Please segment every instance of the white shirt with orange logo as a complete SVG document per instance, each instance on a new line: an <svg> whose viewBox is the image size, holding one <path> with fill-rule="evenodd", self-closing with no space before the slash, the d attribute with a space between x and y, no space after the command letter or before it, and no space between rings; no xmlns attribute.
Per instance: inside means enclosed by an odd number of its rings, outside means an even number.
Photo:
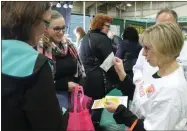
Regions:
<svg viewBox="0 0 187 131"><path fill-rule="evenodd" d="M153 78L152 76L144 75L143 76L141 80L135 82L136 86L136 87L133 100L130 106L130 110L135 114L141 119L142 117L144 120L144 128L147 130L183 130L187 121L187 82L184 77L184 72L182 67L179 67L178 69L171 74L167 76L165 76L161 78Z"/></svg>

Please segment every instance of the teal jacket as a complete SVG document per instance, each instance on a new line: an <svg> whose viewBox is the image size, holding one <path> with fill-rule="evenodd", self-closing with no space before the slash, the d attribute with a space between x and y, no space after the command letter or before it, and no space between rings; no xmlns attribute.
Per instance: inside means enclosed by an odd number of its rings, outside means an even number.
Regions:
<svg viewBox="0 0 187 131"><path fill-rule="evenodd" d="M2 94L1 101L2 102L1 106L1 110L2 116L1 115L2 122L1 124L2 130L60 130L65 131L64 126L62 118L62 113L56 96L56 92L53 81L52 73L47 57L40 54L36 51L31 46L24 42L16 40L2 40L2 74L1 76L2 80L1 93Z"/></svg>

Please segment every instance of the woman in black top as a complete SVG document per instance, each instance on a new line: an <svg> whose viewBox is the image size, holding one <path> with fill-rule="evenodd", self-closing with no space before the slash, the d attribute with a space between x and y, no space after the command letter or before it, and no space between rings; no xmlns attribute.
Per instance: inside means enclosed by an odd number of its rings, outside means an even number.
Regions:
<svg viewBox="0 0 187 131"><path fill-rule="evenodd" d="M123 59L123 61L126 73L130 76L131 79L133 79L133 73L132 69L135 64L138 57L140 51L142 47L141 46L139 43L139 38L138 31L133 27L126 27L124 31L122 36L123 38L123 40L119 45L118 49L116 53L116 56L122 59Z"/></svg>
<svg viewBox="0 0 187 131"><path fill-rule="evenodd" d="M85 82L84 87L85 94L93 98L94 99L100 99L105 96L108 92L112 90L112 85L113 83L117 83L118 79L118 77L113 67L109 69L110 70L106 73L102 68L101 70L100 66L107 57L113 52L112 47L111 41L107 36L107 34L110 28L111 22L112 24L112 19L110 16L102 14L97 14L93 19L91 23L91 31L86 34L81 42L80 51L80 56L85 68L86 75L87 77ZM98 111L98 115L92 115L92 120L97 122L96 123L100 122L101 111Z"/></svg>
<svg viewBox="0 0 187 131"><path fill-rule="evenodd" d="M79 78L85 77L84 70L83 66L81 62L77 52L74 46L64 35L66 28L64 19L62 15L58 12L54 10L52 10L52 14L50 24L48 28L46 30L40 45L42 45L43 51L48 52L49 55L51 52L51 55L47 56L44 52L40 52L52 59L53 67L53 72L54 76L55 86L59 100L60 105L66 108L67 108L68 103L67 98L67 91L72 91L73 87L75 87L77 82L79 82Z"/></svg>
<svg viewBox="0 0 187 131"><path fill-rule="evenodd" d="M111 41L107 36L107 34L110 28L110 24L112 23L112 18L109 16L103 14L99 14L94 17L94 18L91 23L91 29L82 40L80 50L80 56L85 68L85 70L87 77L86 84L84 88L85 92L85 94L95 99L97 99L101 98L106 95L107 89L111 87L104 82L103 70L99 67L103 62L109 55L109 54L113 52L112 47ZM115 83L118 78L116 72L115 72L113 67L109 69L109 70L106 74L108 77L107 82L113 82Z"/></svg>

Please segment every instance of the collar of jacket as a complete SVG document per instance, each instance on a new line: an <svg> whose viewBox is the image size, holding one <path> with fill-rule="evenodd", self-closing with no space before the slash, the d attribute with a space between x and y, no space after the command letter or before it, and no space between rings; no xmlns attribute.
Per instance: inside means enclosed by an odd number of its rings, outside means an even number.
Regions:
<svg viewBox="0 0 187 131"><path fill-rule="evenodd" d="M98 29L94 29L96 30L91 30L90 33L99 33L106 36L108 35L102 32Z"/></svg>

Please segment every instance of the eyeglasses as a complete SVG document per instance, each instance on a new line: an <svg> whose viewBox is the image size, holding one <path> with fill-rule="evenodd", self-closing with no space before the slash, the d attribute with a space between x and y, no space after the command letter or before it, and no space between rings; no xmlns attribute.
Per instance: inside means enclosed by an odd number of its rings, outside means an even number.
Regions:
<svg viewBox="0 0 187 131"><path fill-rule="evenodd" d="M51 21L43 20L42 18L42 20L47 28L48 26L49 28L50 22Z"/></svg>
<svg viewBox="0 0 187 131"><path fill-rule="evenodd" d="M62 30L64 33L67 28L68 27L64 25L64 26L59 27L61 26L52 27L54 28L52 29L56 32L60 32Z"/></svg>
<svg viewBox="0 0 187 131"><path fill-rule="evenodd" d="M105 24L105 27L106 25L109 29L110 27L110 25Z"/></svg>

